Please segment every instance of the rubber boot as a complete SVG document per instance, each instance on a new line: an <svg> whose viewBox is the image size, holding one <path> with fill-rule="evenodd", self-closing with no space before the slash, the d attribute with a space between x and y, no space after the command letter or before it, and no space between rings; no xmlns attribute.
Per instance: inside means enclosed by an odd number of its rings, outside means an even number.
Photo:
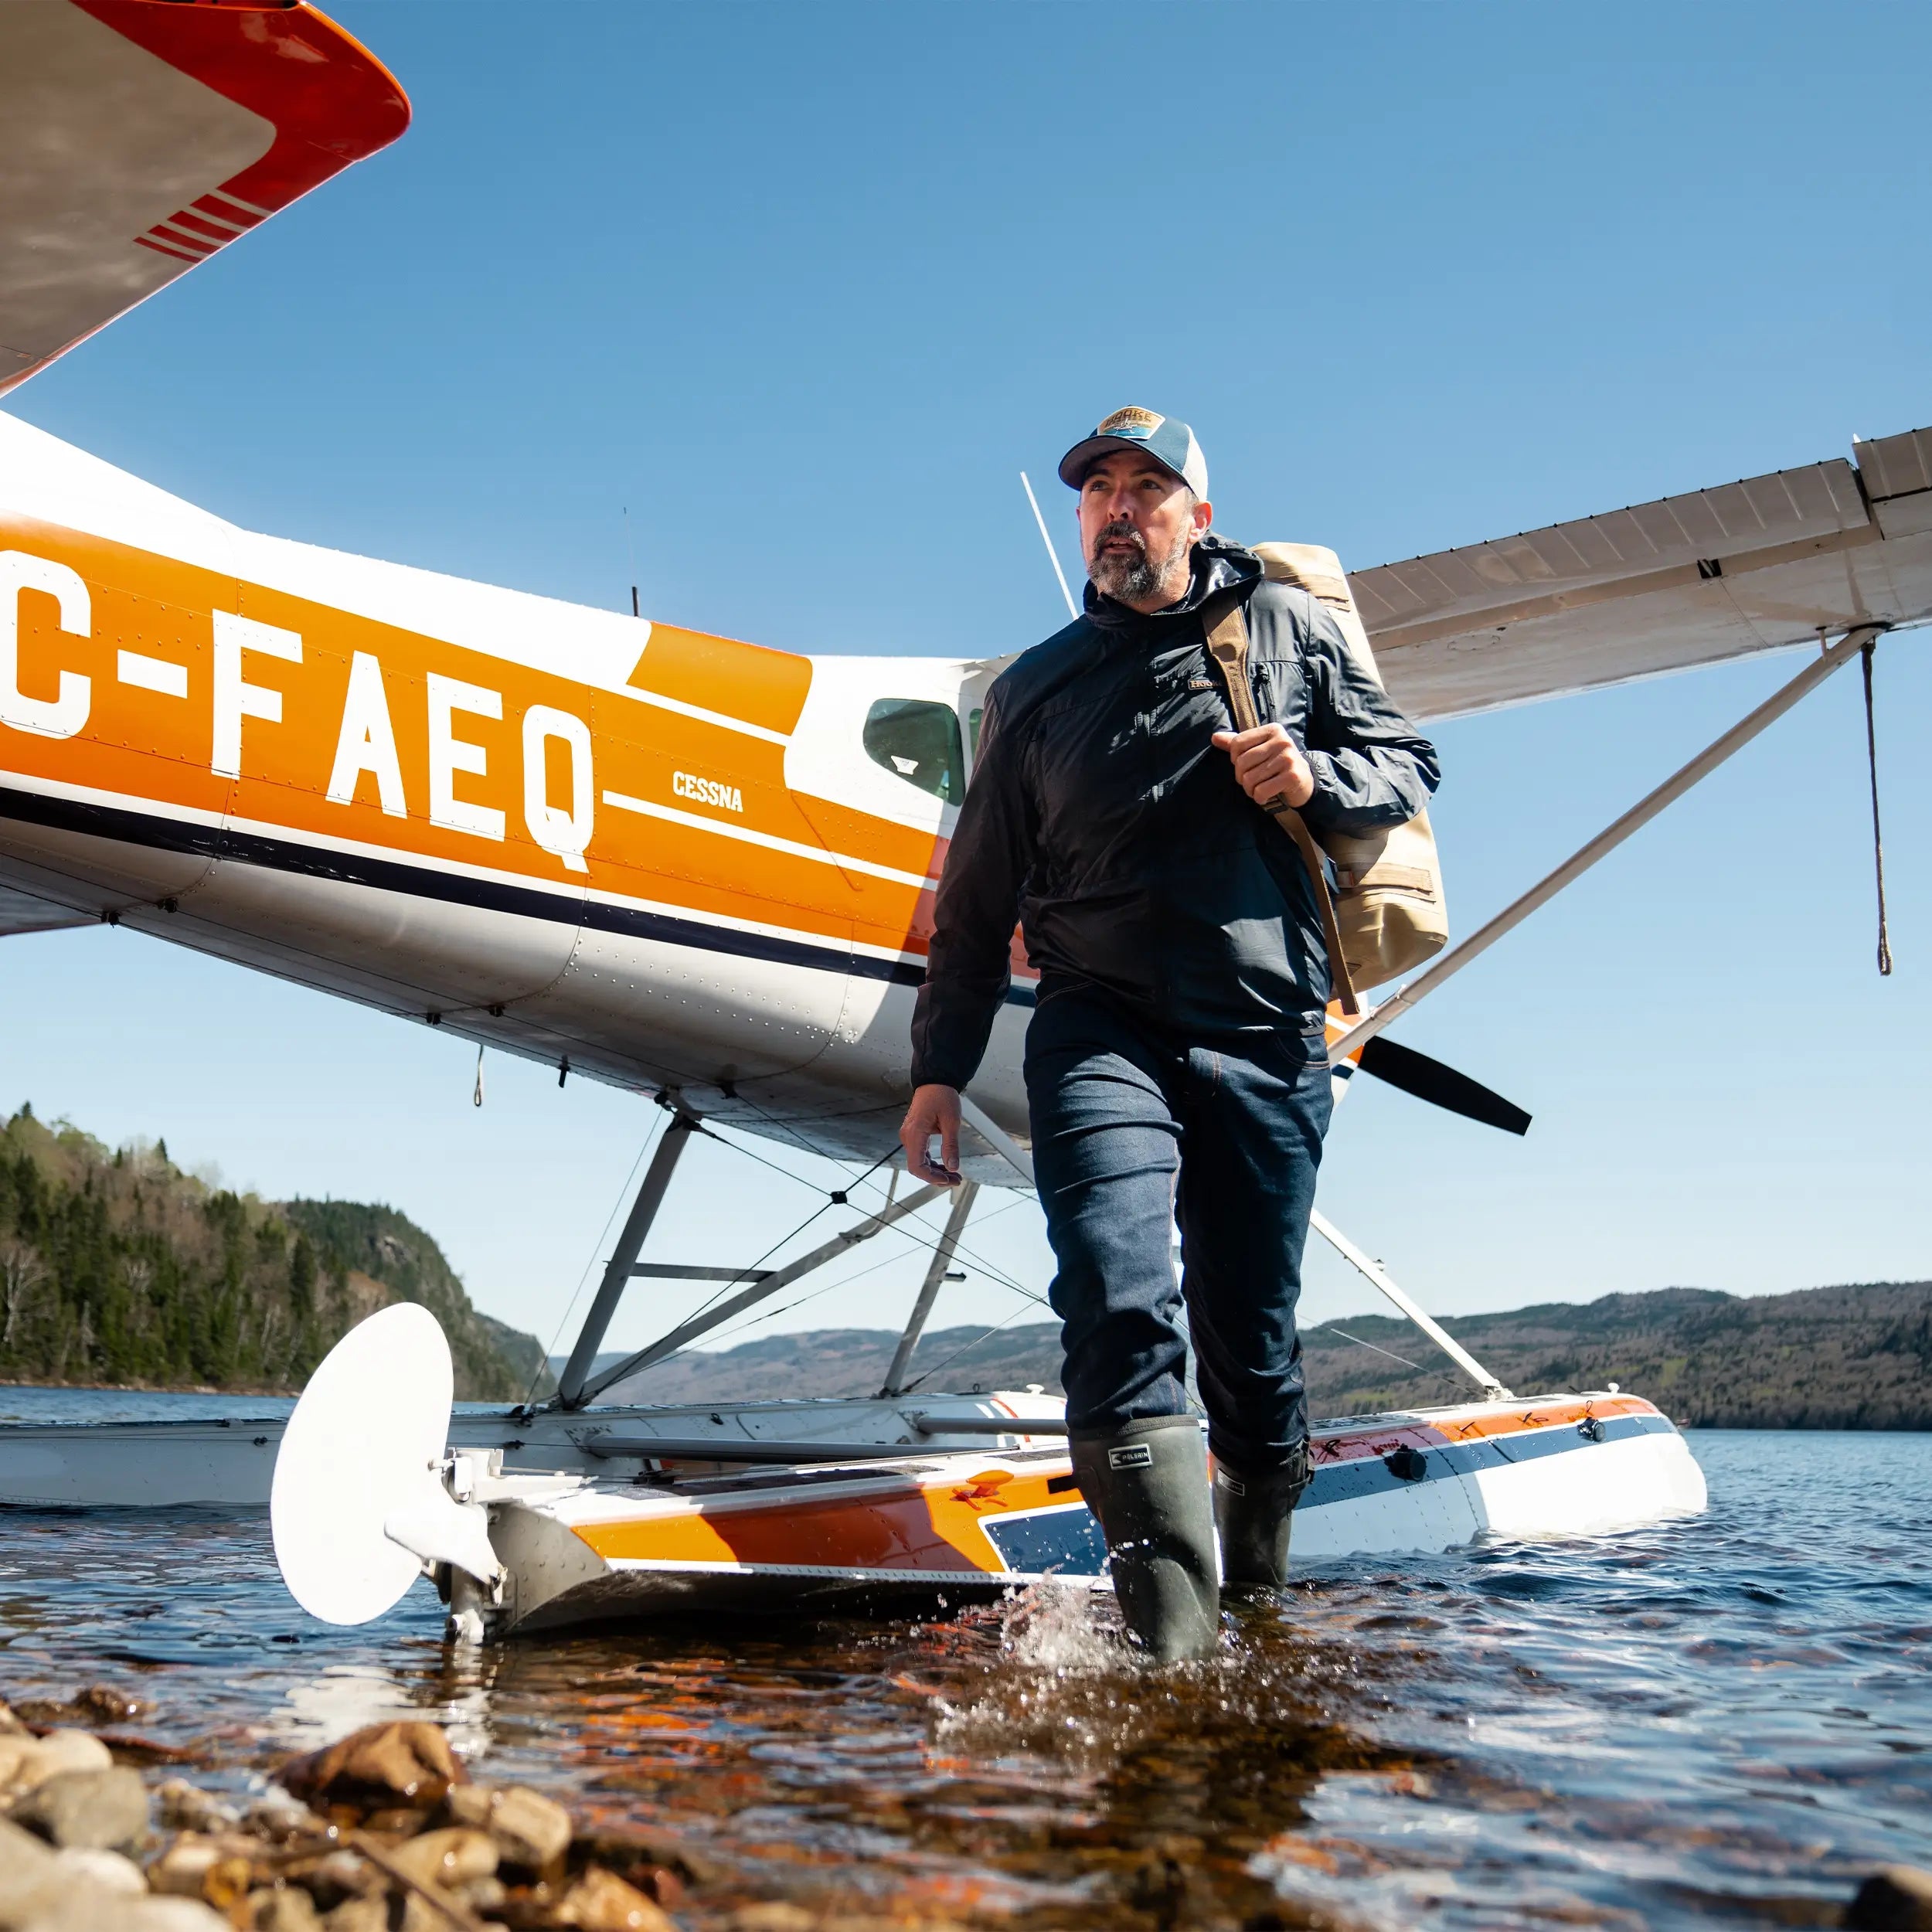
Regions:
<svg viewBox="0 0 1932 1932"><path fill-rule="evenodd" d="M1128 1629L1158 1662L1166 1663L1207 1655L1215 1649L1219 1634L1219 1592L1205 1444L1196 1419L1184 1416L1144 1419L1104 1437L1074 1437L1071 1443L1075 1477L1106 1538L1115 1592Z"/></svg>
<svg viewBox="0 0 1932 1932"><path fill-rule="evenodd" d="M1213 1485L1213 1511L1219 1539L1223 1583L1230 1592L1284 1588L1287 1583L1292 1512L1310 1480L1306 1451L1303 1447L1289 1464L1258 1476L1242 1475L1225 1463L1217 1463Z"/></svg>

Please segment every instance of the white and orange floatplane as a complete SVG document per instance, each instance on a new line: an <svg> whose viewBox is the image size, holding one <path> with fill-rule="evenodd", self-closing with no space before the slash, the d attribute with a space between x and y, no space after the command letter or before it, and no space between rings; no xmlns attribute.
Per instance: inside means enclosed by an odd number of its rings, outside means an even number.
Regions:
<svg viewBox="0 0 1932 1932"><path fill-rule="evenodd" d="M305 1602L363 1614L381 1591L335 1602L304 1563L331 1540L442 1580L466 1625L514 1628L617 1611L983 1595L1044 1574L1096 1575L1100 1545L1072 1481L1060 1404L1041 1393L913 1394L906 1366L981 1189L1031 1185L1021 1053L1032 985L1021 962L967 1107L966 1180L937 1233L917 1223L940 1190L853 1185L850 1226L775 1269L639 1260L690 1136L729 1129L883 1168L909 1089L909 1017L986 687L1008 660L804 656L249 532L0 413L0 934L109 920L652 1098L664 1128L553 1399L539 1406L451 1416L420 1310L386 1309L340 1344L293 1418L0 1429L0 1502L33 1505L273 1505ZM1329 1033L1337 1081L1359 1070L1475 1118L1520 1131L1527 1117L1471 1080L1383 1036L1389 1026L1884 634L1932 618L1932 431L1916 430L1792 469L1352 575L1318 551L1308 587L1345 614L1406 713L1425 723L1774 650L1808 650L1791 682L1488 924ZM409 105L381 62L311 5L248 0L15 0L0 10L0 390L8 388L403 131ZM1478 1396L1465 1406L1322 1423L1294 1544L1302 1557L1447 1548L1478 1536L1594 1533L1701 1508L1702 1477L1672 1423L1631 1395L1515 1397L1319 1216L1316 1228L1440 1345ZM927 1240L931 1264L876 1397L672 1409L624 1401L630 1379L889 1226ZM371 1339L408 1329L439 1400L415 1405L402 1451L359 1476L349 1391L387 1386ZM650 1347L600 1369L599 1348L636 1276L716 1283L713 1302Z"/></svg>

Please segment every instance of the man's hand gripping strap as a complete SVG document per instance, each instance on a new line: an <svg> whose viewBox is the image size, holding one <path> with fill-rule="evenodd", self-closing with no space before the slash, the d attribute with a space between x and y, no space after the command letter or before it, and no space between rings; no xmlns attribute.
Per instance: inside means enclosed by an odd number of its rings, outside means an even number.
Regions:
<svg viewBox="0 0 1932 1932"><path fill-rule="evenodd" d="M1300 853L1318 906L1332 984L1345 1015L1355 1016L1360 1009L1343 951L1333 902L1327 880L1325 858L1301 815L1279 794L1262 804L1293 839ZM1249 641L1241 604L1233 600L1206 624L1206 648L1223 675L1235 726L1241 733L1255 730L1260 726L1247 672Z"/></svg>

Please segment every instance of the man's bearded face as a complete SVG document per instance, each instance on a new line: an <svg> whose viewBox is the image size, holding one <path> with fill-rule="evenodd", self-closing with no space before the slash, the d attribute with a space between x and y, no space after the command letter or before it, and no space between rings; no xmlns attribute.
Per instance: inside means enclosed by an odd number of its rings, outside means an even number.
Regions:
<svg viewBox="0 0 1932 1932"><path fill-rule="evenodd" d="M1185 526L1175 533L1164 555L1151 556L1145 536L1130 521L1124 517L1110 521L1096 534L1089 571L1097 587L1105 594L1131 605L1145 600L1162 588L1188 552L1188 530Z"/></svg>
<svg viewBox="0 0 1932 1932"><path fill-rule="evenodd" d="M1162 465L1129 450L1103 457L1089 470L1081 485L1079 511L1084 560L1094 585L1106 595L1136 607L1151 608L1179 600L1187 587L1188 553L1199 528L1206 528L1204 512L1189 489Z"/></svg>

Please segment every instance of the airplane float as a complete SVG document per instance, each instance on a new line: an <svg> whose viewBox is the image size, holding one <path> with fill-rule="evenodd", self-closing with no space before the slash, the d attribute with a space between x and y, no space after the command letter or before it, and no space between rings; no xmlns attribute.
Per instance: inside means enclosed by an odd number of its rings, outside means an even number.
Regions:
<svg viewBox="0 0 1932 1932"><path fill-rule="evenodd" d="M1032 992L1022 959L968 1106L965 1173L878 1396L679 1409L624 1401L635 1376L889 1226L909 1232L940 1190L867 1182L884 1199L814 1251L770 1270L638 1260L689 1137L725 1126L886 1171L908 1088L909 1016L985 689L1005 661L803 656L247 532L0 413L0 932L111 921L655 1099L662 1131L554 1398L540 1406L451 1418L447 1346L422 1309L386 1308L338 1345L291 1419L0 1429L0 1501L23 1506L270 1502L285 1577L315 1614L350 1622L379 1614L427 1571L472 1634L664 1610L964 1602L1053 1574L1099 1582L1104 1551L1070 1473L1060 1403L1039 1392L919 1395L906 1365L979 1189L1030 1182L1020 1053ZM1337 1080L1361 1069L1499 1126L1524 1123L1498 1096L1381 1036L1386 1027L1882 634L1932 617L1932 430L1915 430L1794 469L1334 579L1328 594L1359 614L1385 682L1411 717L1437 720L1773 650L1811 649L1784 688L1494 920L1356 1017L1330 1019ZM0 12L0 390L18 386L84 338L404 131L409 105L380 61L311 6L237 0L15 0ZM1704 1481L1679 1434L1650 1403L1616 1390L1516 1398L1319 1216L1317 1228L1434 1338L1477 1391L1461 1405L1319 1423L1297 1556L1447 1548L1478 1536L1602 1532L1702 1509ZM659 1342L598 1372L597 1352L628 1283L638 1274L715 1282L713 1301Z"/></svg>

